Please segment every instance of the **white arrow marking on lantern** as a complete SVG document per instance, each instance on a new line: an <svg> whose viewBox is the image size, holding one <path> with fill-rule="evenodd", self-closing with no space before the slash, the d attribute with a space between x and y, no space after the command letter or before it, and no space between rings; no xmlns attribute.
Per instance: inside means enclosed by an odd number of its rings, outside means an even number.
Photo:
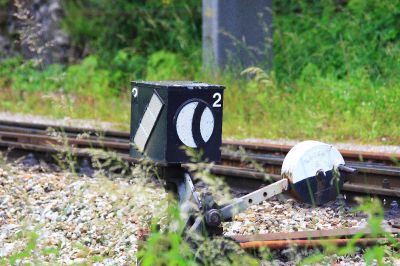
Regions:
<svg viewBox="0 0 400 266"><path fill-rule="evenodd" d="M192 130L194 112L199 103L200 102L194 101L196 102L191 102L184 106L180 111L177 118L176 124L176 128L178 136L182 143L189 147L197 148L193 135L193 128ZM207 142L210 138L212 134L214 127L214 118L210 108L206 106L201 116L200 121L194 123L200 123L200 134L204 142Z"/></svg>
<svg viewBox="0 0 400 266"><path fill-rule="evenodd" d="M163 106L163 104L158 95L154 93L144 114L137 130L134 138L134 142L140 152L143 152L148 140L157 120Z"/></svg>

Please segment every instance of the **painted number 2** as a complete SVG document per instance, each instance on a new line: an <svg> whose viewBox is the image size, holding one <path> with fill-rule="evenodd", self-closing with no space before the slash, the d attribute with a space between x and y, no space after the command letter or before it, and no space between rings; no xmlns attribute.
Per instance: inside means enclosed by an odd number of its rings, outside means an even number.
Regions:
<svg viewBox="0 0 400 266"><path fill-rule="evenodd" d="M221 100L222 98L221 93L214 93L213 95L213 99L215 99L216 97L216 99L213 104L212 106L215 107L221 107Z"/></svg>

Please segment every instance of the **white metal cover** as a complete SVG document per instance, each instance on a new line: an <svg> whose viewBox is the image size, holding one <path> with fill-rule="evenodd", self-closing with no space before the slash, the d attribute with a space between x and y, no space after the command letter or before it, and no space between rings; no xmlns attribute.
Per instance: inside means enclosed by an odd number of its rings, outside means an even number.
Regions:
<svg viewBox="0 0 400 266"><path fill-rule="evenodd" d="M286 178L293 184L301 181L307 178L315 176L318 170L322 170L325 172L329 171L341 164L345 164L343 157L337 149L331 145L316 141L303 141L294 146L285 157L282 167L281 175Z"/></svg>

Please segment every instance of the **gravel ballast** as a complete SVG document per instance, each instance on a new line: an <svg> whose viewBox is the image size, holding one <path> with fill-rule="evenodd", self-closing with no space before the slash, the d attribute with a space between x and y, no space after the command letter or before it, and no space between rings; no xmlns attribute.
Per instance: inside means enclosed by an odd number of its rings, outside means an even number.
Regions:
<svg viewBox="0 0 400 266"><path fill-rule="evenodd" d="M235 216L231 222L224 223L224 236L261 234L302 231L325 230L344 228L364 228L368 226L368 216L363 213L357 212L346 204L343 198L339 197L336 201L330 202L322 206L314 207L298 202L293 199L285 197L275 197L259 204L251 206L248 210ZM321 249L312 249L289 247L282 250L272 250L273 265L283 265L281 266L298 265L305 258L321 253ZM334 255L325 255L323 260L319 265L366 265L364 254L365 248L357 248L355 252L351 254L342 256ZM385 258L386 265L400 265L400 260ZM386 219L382 222L382 226L389 226Z"/></svg>
<svg viewBox="0 0 400 266"><path fill-rule="evenodd" d="M161 186L143 178L128 179L124 178L108 178L98 173L92 177L78 176L67 171L49 171L38 165L29 168L20 164L2 164L0 166L0 260L22 252L33 238L37 238L31 255L18 261L20 263L35 263L66 264L93 263L97 265L136 265L136 254L138 246L138 239L153 217L162 220L166 212L167 194ZM246 211L235 216L232 222L224 223L224 236L276 232L285 232L346 227L357 227L365 225L367 219L365 215L355 213L340 200L315 208L297 202L293 199L275 197L258 205L253 206ZM313 251L289 249L274 252L274 265L295 265L303 258L313 254ZM362 251L350 256L333 256L326 261L340 265L365 265Z"/></svg>
<svg viewBox="0 0 400 266"><path fill-rule="evenodd" d="M309 205L300 203L292 199L279 199L276 198L265 201L258 205L254 205L244 212L235 216L232 222L228 222L224 224L224 231L226 235L260 234L280 232L288 232L312 230L320 230L333 229L347 227L360 227L366 225L366 216L352 211L351 208L345 206L344 202L339 200L314 208Z"/></svg>
<svg viewBox="0 0 400 266"><path fill-rule="evenodd" d="M22 165L15 166L5 165L0 167L0 258L9 256L20 252L25 249L30 239L36 235L37 239L33 254L22 262L55 262L63 264L71 264L100 261L102 265L123 265L136 263L137 238L141 228L147 226L152 216L162 215L165 204L163 204L166 194L163 189L139 179L116 179L110 180L101 176L91 178L84 176L79 177L67 172L43 172L33 169L26 169ZM53 250L55 254L46 255L46 251Z"/></svg>

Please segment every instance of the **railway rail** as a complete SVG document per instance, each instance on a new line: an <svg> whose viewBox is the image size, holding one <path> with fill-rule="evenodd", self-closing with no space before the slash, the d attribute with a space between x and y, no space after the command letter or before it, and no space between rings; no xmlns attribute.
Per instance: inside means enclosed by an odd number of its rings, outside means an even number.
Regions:
<svg viewBox="0 0 400 266"><path fill-rule="evenodd" d="M0 121L0 146L23 150L33 150L47 152L55 152L63 149L62 145L69 145L77 155L87 155L86 148L105 149L118 153L124 160L135 163L137 161L129 156L129 132L119 131L88 129L67 126L63 127L51 125L19 122ZM241 141L223 141L221 163L211 166L210 173L225 176L229 183L248 190L258 187L264 183L280 179L280 172L284 157L292 146L260 143L252 143ZM400 198L400 168L397 164L400 160L400 154L394 154L375 152L340 150L348 166L358 169L358 175L348 175L343 190L346 192L397 198Z"/></svg>

